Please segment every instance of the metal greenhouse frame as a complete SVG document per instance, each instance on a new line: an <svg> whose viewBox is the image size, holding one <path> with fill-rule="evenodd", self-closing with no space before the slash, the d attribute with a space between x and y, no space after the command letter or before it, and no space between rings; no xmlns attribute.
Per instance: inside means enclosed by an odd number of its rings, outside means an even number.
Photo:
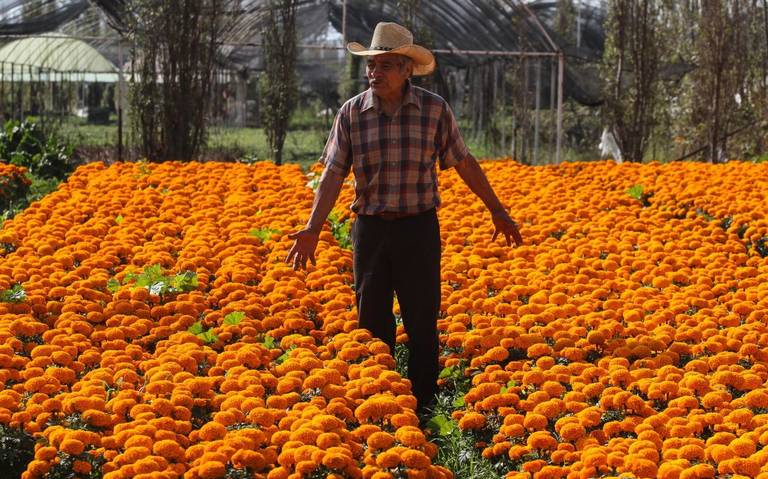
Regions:
<svg viewBox="0 0 768 479"><path fill-rule="evenodd" d="M447 98L458 115L473 125L473 131L491 132L504 150L521 160L539 162L543 124L540 111L548 108L552 118L549 124L549 161L561 162L563 138L563 103L566 95L586 104L597 104L601 99L582 87L583 78L565 58L595 55L580 45L567 45L553 30L553 16L558 2L554 0L525 1L521 0L299 0L299 46L300 50L299 71L303 81L324 77L336 79L348 56L343 51L347 40L367 42L378 21L394 21L406 25L414 32L417 42L431 49L438 59L438 70L426 85ZM128 23L131 0L38 0L34 9L25 6L25 0L0 1L0 38L17 38L51 32L55 35L68 35L91 45L121 70L130 63L129 47L120 40ZM216 73L220 83L259 74L263 67L261 60L261 37L268 7L268 0L223 0L233 22L220 50L222 71ZM66 78L67 73L48 67L47 79ZM237 92L236 102L243 102L244 88L239 83L226 89ZM17 69L30 69L30 63L14 64L8 73L15 79ZM588 25L589 17L579 18L580 25ZM332 51L331 56L311 52ZM329 27L337 32L336 36L328 35ZM6 72L0 62L0 73ZM238 72L239 77L227 73Z"/></svg>

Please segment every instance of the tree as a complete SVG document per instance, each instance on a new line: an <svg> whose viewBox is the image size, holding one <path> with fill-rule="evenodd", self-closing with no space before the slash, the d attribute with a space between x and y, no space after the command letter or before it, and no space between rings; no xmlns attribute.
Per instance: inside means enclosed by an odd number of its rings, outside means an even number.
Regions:
<svg viewBox="0 0 768 479"><path fill-rule="evenodd" d="M606 46L604 54L606 89L605 115L610 121L620 148L625 159L635 162L642 162L653 129L655 116L658 109L658 65L662 56L661 45L656 38L659 22L660 6L658 0L610 0L609 5L609 17L606 29Z"/></svg>
<svg viewBox="0 0 768 479"><path fill-rule="evenodd" d="M206 118L210 103L218 41L226 27L224 23L224 0L137 0L126 5L129 10L128 35L132 42L133 68L133 86L130 97L134 120L140 139L143 154L152 161L175 160L189 161L194 158L205 143L207 127Z"/></svg>
<svg viewBox="0 0 768 479"><path fill-rule="evenodd" d="M755 114L752 103L758 88L751 87L763 81L751 73L761 69L760 62L762 43L752 23L761 18L753 2L746 0L710 0L701 2L695 60L698 66L692 77L693 90L691 120L698 143L706 145L705 154L709 161L716 162L728 157L727 146L729 137L755 121Z"/></svg>
<svg viewBox="0 0 768 479"><path fill-rule="evenodd" d="M261 116L268 144L276 164L282 164L282 155L290 118L296 105L298 93L295 69L297 58L297 41L296 24L297 0L269 0L263 39L264 61L264 73L261 79L260 87L262 99Z"/></svg>

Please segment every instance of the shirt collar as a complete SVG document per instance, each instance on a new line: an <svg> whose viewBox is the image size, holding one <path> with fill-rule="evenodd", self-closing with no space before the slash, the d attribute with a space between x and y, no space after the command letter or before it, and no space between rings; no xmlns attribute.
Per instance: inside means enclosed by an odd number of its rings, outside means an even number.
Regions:
<svg viewBox="0 0 768 479"><path fill-rule="evenodd" d="M422 106L421 101L409 79L406 84L406 90L403 99L403 106L410 104L415 105L420 111ZM378 112L380 112L379 99L375 96L370 88L364 92L363 101L361 107L361 111L366 111L373 108Z"/></svg>

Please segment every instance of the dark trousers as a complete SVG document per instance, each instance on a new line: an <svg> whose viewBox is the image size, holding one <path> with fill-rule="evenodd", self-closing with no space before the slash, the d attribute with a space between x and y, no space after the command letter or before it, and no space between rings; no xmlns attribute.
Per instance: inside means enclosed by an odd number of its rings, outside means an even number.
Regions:
<svg viewBox="0 0 768 479"><path fill-rule="evenodd" d="M433 209L420 214L393 220L385 220L376 216L358 216L352 230L355 285L359 324L387 344L394 356L396 326L393 311L393 294L397 295L405 330L409 339L408 375L420 409L431 404L437 391L437 380L439 372L437 319L441 302L440 279L440 264L441 250L439 224L436 211Z"/></svg>

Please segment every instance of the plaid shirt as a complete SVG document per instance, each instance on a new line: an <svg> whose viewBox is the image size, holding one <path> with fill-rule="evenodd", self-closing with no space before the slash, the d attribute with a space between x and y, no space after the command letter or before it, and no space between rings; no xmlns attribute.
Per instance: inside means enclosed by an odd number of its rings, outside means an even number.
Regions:
<svg viewBox="0 0 768 479"><path fill-rule="evenodd" d="M400 109L391 119L381 111L379 100L369 89L347 101L338 112L320 161L329 170L345 177L351 169L354 173L356 197L350 208L358 215L371 215L383 212L418 213L440 205L436 167L437 162L442 170L452 167L470 154L461 136L453 114L445 100L439 96L409 83Z"/></svg>

